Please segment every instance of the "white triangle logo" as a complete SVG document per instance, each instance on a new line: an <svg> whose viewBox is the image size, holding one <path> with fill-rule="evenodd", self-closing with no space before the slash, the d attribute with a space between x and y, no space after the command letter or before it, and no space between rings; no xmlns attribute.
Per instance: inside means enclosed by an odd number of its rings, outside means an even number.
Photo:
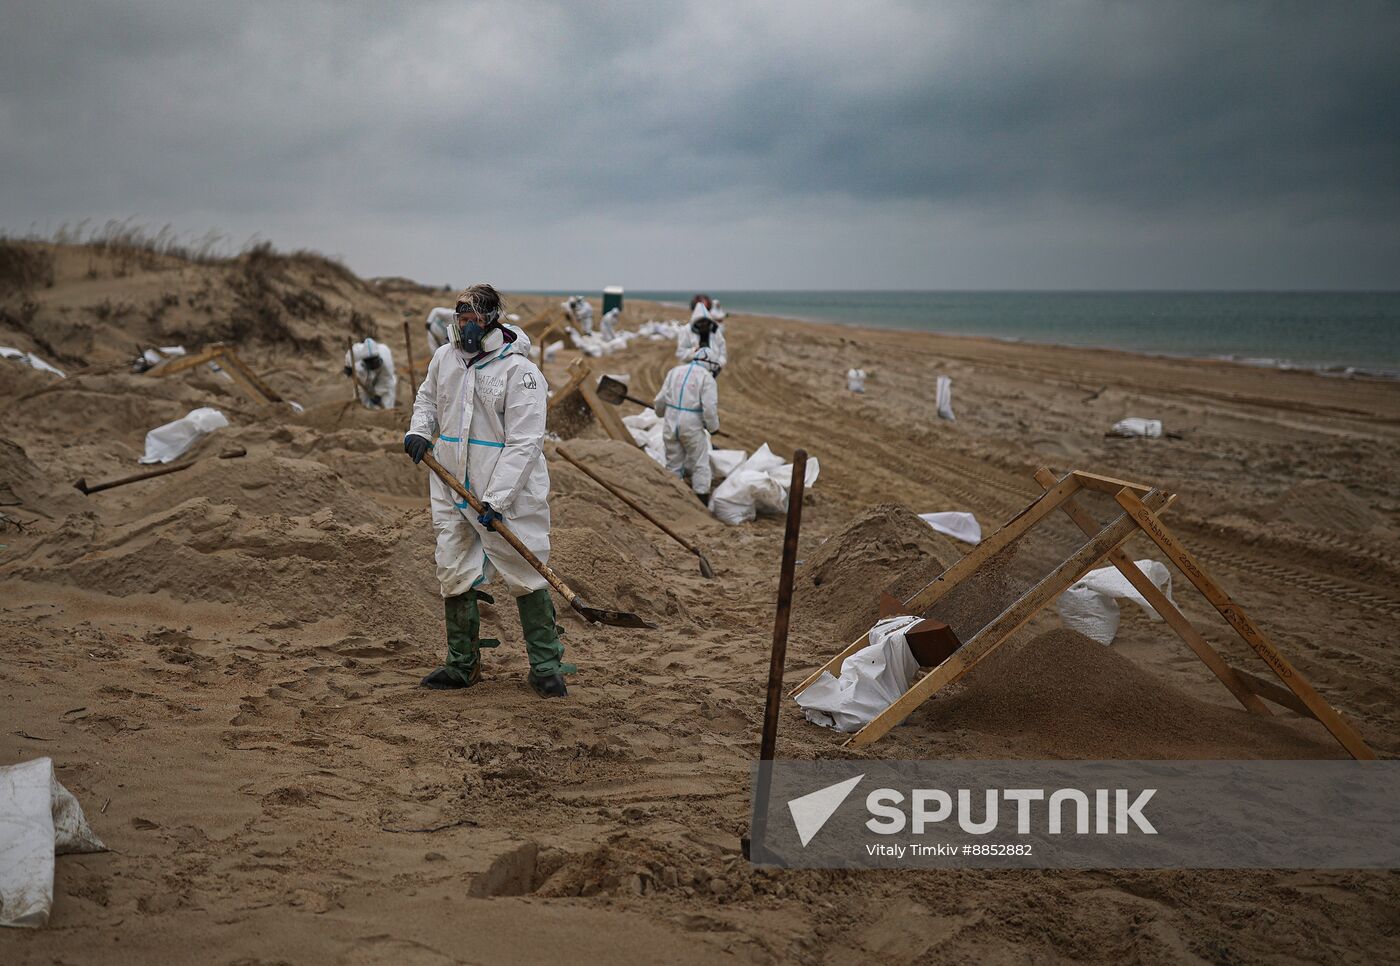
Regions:
<svg viewBox="0 0 1400 966"><path fill-rule="evenodd" d="M820 830L864 777L863 773L855 777L826 787L789 801L788 806L802 845L804 848Z"/></svg>

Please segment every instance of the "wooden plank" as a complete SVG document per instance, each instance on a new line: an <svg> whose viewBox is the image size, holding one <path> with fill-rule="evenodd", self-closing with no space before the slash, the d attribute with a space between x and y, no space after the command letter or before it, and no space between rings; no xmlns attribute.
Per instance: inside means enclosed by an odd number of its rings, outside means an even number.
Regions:
<svg viewBox="0 0 1400 966"><path fill-rule="evenodd" d="M197 367L202 364L215 360L222 352L224 348L223 343L210 343L195 352L165 360L145 372L146 375L157 376L166 376Z"/></svg>
<svg viewBox="0 0 1400 966"><path fill-rule="evenodd" d="M589 368L579 360L570 367L570 376L563 388L556 391L550 399L547 408L551 409L572 394L582 383L588 379L590 372Z"/></svg>
<svg viewBox="0 0 1400 966"><path fill-rule="evenodd" d="M932 670L846 742L850 747L863 747L881 738L939 690L958 679L1000 645L1016 630L1091 569L1107 554L1136 533L1139 526L1131 515L1124 513L1100 531L1052 572L1031 588L945 661ZM1166 494L1158 489L1147 494L1147 506L1158 508L1166 502Z"/></svg>
<svg viewBox="0 0 1400 966"><path fill-rule="evenodd" d="M1121 480L1115 478L1073 469L1072 474L1079 479L1084 488L1115 495L1120 490L1125 487L1145 493L1151 489L1149 485Z"/></svg>
<svg viewBox="0 0 1400 966"><path fill-rule="evenodd" d="M225 347L220 356L220 361L226 363L231 375L236 376L240 374L260 397L259 402L274 403L283 401L281 396L273 390L246 364L232 347Z"/></svg>
<svg viewBox="0 0 1400 966"><path fill-rule="evenodd" d="M1235 669L1235 674L1256 694L1306 717L1317 719L1312 711L1291 691L1273 682L1243 670Z"/></svg>
<svg viewBox="0 0 1400 966"><path fill-rule="evenodd" d="M1246 709L1256 714L1267 716L1271 714L1266 705L1194 627L1180 610L1153 583L1124 551L1117 549L1106 555L1108 559ZM1086 535L1094 534L1099 526L1092 516L1071 498L1061 508ZM1056 480L1047 468L1041 468L1033 476L1046 489Z"/></svg>
<svg viewBox="0 0 1400 966"><path fill-rule="evenodd" d="M989 537L905 602L906 611L911 614L921 614L977 570L983 563L1034 527L1079 489L1080 483L1069 474L1026 507ZM862 635L804 679L788 696L795 697L813 684L824 671L835 674L843 661L868 643L866 635Z"/></svg>
<svg viewBox="0 0 1400 966"><path fill-rule="evenodd" d="M1123 489L1117 496L1118 502L1158 546L1176 565L1256 653L1355 759L1372 761L1377 757L1353 726L1342 718L1274 646L1245 612L1202 567L1178 539L1131 490Z"/></svg>

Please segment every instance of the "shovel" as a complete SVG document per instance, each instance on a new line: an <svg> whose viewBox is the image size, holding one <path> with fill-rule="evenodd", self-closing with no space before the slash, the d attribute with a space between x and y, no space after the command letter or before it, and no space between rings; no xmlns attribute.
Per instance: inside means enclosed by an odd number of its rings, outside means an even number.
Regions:
<svg viewBox="0 0 1400 966"><path fill-rule="evenodd" d="M73 485L85 495L144 480L184 470L200 460L189 460L182 463L174 463L118 479L89 486L84 478L81 478ZM246 455L246 450L242 446L225 450L217 456L221 459L237 458Z"/></svg>
<svg viewBox="0 0 1400 966"><path fill-rule="evenodd" d="M590 622L618 627L655 629L656 625L646 621L637 615L627 612L588 607L579 597L549 566L538 559L501 520L494 520L491 527L510 544L568 603L573 609ZM482 511L482 504L436 460L430 452L422 457L422 462L479 515Z"/></svg>
<svg viewBox="0 0 1400 966"><path fill-rule="evenodd" d="M559 447L554 450L565 460L647 520L659 528L683 547L698 557L701 575L708 579L714 579L714 572L704 553L623 493L602 479L586 466Z"/></svg>
<svg viewBox="0 0 1400 966"><path fill-rule="evenodd" d="M645 409L653 408L653 403L642 400L627 393L627 384L606 375L601 375L597 390L597 394L603 401L613 405L620 405L624 402L630 402L641 406ZM722 430L716 430L710 436L727 438L729 434Z"/></svg>

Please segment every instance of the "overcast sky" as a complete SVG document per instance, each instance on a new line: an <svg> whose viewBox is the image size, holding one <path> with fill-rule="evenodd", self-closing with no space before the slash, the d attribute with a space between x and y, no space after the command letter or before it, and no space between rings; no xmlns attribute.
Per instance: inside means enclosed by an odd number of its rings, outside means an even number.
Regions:
<svg viewBox="0 0 1400 966"><path fill-rule="evenodd" d="M198 235L215 228L239 246L251 236L339 255L363 275L402 274L438 285L490 280L509 288L924 288L1400 288L1400 3L972 2L499 2L403 3L0 0L0 227L13 233L124 216Z"/></svg>

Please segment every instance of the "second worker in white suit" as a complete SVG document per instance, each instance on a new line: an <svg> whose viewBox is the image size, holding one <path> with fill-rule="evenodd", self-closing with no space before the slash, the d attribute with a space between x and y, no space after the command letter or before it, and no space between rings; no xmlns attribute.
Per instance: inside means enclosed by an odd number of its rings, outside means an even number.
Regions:
<svg viewBox="0 0 1400 966"><path fill-rule="evenodd" d="M710 348L699 348L692 352L689 360L669 371L654 401L654 411L665 420L664 438L667 470L690 482L691 488L704 503L708 502L712 481L709 434L719 429L717 384L714 375L719 366Z"/></svg>

